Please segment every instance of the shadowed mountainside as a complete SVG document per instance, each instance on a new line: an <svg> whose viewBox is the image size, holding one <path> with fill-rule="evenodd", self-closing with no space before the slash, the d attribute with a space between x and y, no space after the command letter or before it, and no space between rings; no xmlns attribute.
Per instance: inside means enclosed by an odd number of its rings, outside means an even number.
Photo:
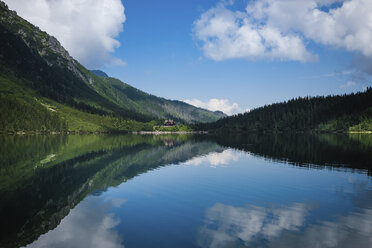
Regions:
<svg viewBox="0 0 372 248"><path fill-rule="evenodd" d="M114 78L109 77L101 71L89 71L69 55L56 38L49 35L17 15L15 11L10 11L4 3L0 1L0 125L0 132L33 131L128 131L151 130L158 120L170 118L182 123L210 122L226 115L219 112L213 112L195 107L180 101L173 101L151 95L137 89Z"/></svg>

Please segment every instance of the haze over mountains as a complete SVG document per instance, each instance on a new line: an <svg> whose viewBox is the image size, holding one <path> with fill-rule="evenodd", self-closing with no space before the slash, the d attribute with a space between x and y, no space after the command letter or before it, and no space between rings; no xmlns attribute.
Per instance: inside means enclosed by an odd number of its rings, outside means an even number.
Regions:
<svg viewBox="0 0 372 248"><path fill-rule="evenodd" d="M164 119L170 118L183 123L212 122L226 115L219 111L214 112L192 106L181 101L169 100L151 95L137 89L114 78L109 77L102 71L90 71L73 58L69 54L56 39L20 17L14 11L10 11L4 3L0 1L0 58L0 89L1 117L0 130L5 131L60 131L64 130L77 131L115 131L152 130L152 126Z"/></svg>

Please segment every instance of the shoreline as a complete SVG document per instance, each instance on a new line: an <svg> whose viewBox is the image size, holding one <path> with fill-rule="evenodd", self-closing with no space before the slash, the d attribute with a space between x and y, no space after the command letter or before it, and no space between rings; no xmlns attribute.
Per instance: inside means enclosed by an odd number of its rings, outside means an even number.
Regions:
<svg viewBox="0 0 372 248"><path fill-rule="evenodd" d="M208 134L208 131L133 131L135 132L131 132L131 134L138 134L142 135L151 134L159 135L164 134Z"/></svg>
<svg viewBox="0 0 372 248"><path fill-rule="evenodd" d="M347 133L356 134L372 134L372 131L350 131Z"/></svg>
<svg viewBox="0 0 372 248"><path fill-rule="evenodd" d="M152 134L156 135L165 134L208 134L208 131L110 131L105 132L99 131L68 131L60 132L52 131L48 132L48 131L43 132L37 131L27 131L29 132L22 131L18 131L16 132L0 132L0 135L87 135L108 134L136 134L143 135Z"/></svg>
<svg viewBox="0 0 372 248"><path fill-rule="evenodd" d="M146 135L153 134L151 135L172 134L210 134L215 132L203 131L65 131L61 132L51 131L42 131L44 132L36 131L18 131L16 132L0 132L0 135L92 135L105 134L109 135L120 134L127 134ZM372 131L350 131L346 132L328 131L324 131L320 132L309 132L314 133L343 134L372 134ZM292 132L297 134L302 133L307 133L305 132ZM256 133L254 132L248 132L251 133ZM285 132L279 132L282 133L287 133ZM241 132L244 133L246 132Z"/></svg>

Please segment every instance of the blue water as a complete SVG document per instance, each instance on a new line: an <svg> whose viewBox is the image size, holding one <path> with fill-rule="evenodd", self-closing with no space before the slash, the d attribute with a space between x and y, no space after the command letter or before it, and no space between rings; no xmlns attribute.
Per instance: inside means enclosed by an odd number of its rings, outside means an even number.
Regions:
<svg viewBox="0 0 372 248"><path fill-rule="evenodd" d="M135 168L144 164L147 155L154 165L164 160L177 162L162 163L162 166L144 170L134 176L120 177L114 173L113 179L122 181L91 189L85 196L69 209L65 206L67 212L56 226L36 237L25 247L230 247L372 247L372 181L366 170L361 169L315 165L297 166L285 159L271 158L254 153L216 144L210 141L181 141L173 146L154 145L149 148L139 148L126 154L131 159L121 158L110 162L110 172L128 163ZM88 179L88 184L94 185L95 181L107 179L107 175L99 171ZM167 150L160 155L155 155L163 148ZM198 155L185 157L185 152ZM80 162L73 167L85 164ZM56 218L52 213L49 218Z"/></svg>
<svg viewBox="0 0 372 248"><path fill-rule="evenodd" d="M188 162L177 165L172 164L136 177L114 188L110 188L99 196L88 196L85 200L75 207L56 229L41 237L29 247L65 247L69 246L82 247L243 247L247 246L280 247L372 247L372 181L365 175L356 173L296 168L289 165L271 162L230 148L219 154L212 154L192 159Z"/></svg>

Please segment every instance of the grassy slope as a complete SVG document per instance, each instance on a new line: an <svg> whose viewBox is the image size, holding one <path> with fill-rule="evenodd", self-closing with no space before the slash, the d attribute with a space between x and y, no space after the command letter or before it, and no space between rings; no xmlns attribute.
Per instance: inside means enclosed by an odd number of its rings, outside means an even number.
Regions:
<svg viewBox="0 0 372 248"><path fill-rule="evenodd" d="M177 101L173 101L151 95L144 92L124 83L117 79L109 77L102 77L95 75L91 75L94 81L93 86L97 92L124 108L128 110L137 112L155 119L159 118L162 119L171 118L177 121L190 123L201 122L210 122L215 121L221 117L226 116L221 113L208 111L203 109L197 108L183 102Z"/></svg>
<svg viewBox="0 0 372 248"><path fill-rule="evenodd" d="M131 120L127 120L117 117L92 114L86 112L80 111L75 108L56 102L58 101L43 97L33 90L22 87L22 83L19 78L8 76L0 75L0 131L5 133L23 131L23 132L34 131L42 132L45 131L53 131L57 132L62 131L97 132L122 131L143 130L151 131L158 122L154 121L144 123Z"/></svg>
<svg viewBox="0 0 372 248"><path fill-rule="evenodd" d="M2 123L1 132L18 131L59 131L63 130L78 131L119 131L148 130L153 123L149 124L152 119L172 118L185 123L215 121L223 115L194 107L187 104L156 97L145 93L115 79L97 76L74 60L56 39L19 17L13 12L8 10L4 4L0 1L0 68L0 94L3 107L1 118ZM6 105L13 107L17 111L5 108ZM27 115L32 112L32 117Z"/></svg>

